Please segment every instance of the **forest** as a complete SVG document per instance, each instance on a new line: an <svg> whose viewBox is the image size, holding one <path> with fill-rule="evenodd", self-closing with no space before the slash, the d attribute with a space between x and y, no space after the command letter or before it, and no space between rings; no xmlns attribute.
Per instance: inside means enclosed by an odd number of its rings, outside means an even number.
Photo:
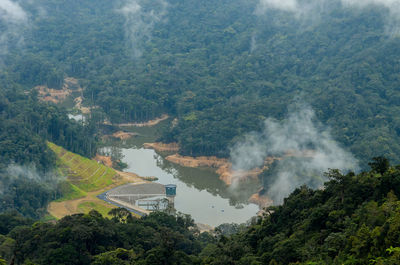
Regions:
<svg viewBox="0 0 400 265"><path fill-rule="evenodd" d="M84 125L68 118L66 111L55 106L39 102L35 93L26 95L17 89L5 89L0 92L0 202L0 212L12 210L29 217L37 219L45 215L47 206L50 201L61 197L61 190L62 176L57 173L56 157L48 147L45 141L51 141L77 153L91 157L96 153L97 140L95 135L94 128L90 123Z"/></svg>
<svg viewBox="0 0 400 265"><path fill-rule="evenodd" d="M287 1L296 4L297 9L265 8L261 3L280 1L248 0L153 0L67 0L3 0L0 6L0 264L272 264L400 264L400 165L392 166L400 163L400 91L398 87L400 76L399 13L375 1L357 8L342 0L311 0ZM224 224L209 232L201 233L190 216L183 214L172 216L159 211L138 219L121 208L112 210L110 219L95 211L67 216L59 220L47 220L48 203L61 197L63 180L58 173L57 160L46 143L52 142L68 150L90 158L96 154L99 143L99 126L105 122L115 125L128 122L144 122L167 114L176 122L157 139L165 143L178 142L181 155L229 157L231 148L249 132L262 130L265 119L284 123L291 106L301 101L313 110L320 126L328 127L333 139L360 161L360 172L341 172L337 169L326 169L325 176L309 176L329 180L318 190L304 185L296 189L279 205L268 207L262 216L255 217L245 224ZM68 118L67 111L62 105L39 100L36 85L61 90L67 77L77 78L82 87L83 105L91 110L85 122L77 122ZM262 184L272 183L275 176L273 170L261 174Z"/></svg>
<svg viewBox="0 0 400 265"><path fill-rule="evenodd" d="M120 1L50 1L20 1L32 26L22 24L17 27L25 41L3 56L2 79L28 90L37 84L59 89L65 76L77 77L84 88L84 105L100 107L93 116L97 123L105 116L113 123L150 120L166 113L179 119L177 125L159 139L165 142L178 142L184 155L215 155L228 158L230 148L244 133L260 129L265 118L284 119L290 105L300 99L314 109L318 120L330 127L335 139L358 157L364 169L372 156L384 155L395 162L400 162L398 103L400 97L397 87L399 79L399 37L389 33L387 18L392 16L390 9L380 5L361 8L349 7L339 0L322 1L307 14L293 15L285 10L267 9L261 12L258 1L196 1L192 0ZM19 43L18 37L8 38L8 46ZM298 2L306 6L314 1L302 0ZM138 11L129 8L136 5L140 7Z"/></svg>
<svg viewBox="0 0 400 265"><path fill-rule="evenodd" d="M371 171L357 174L351 172L344 174L337 170L331 170L325 174L330 179L325 184L323 189L313 190L305 186L299 187L285 199L283 205L268 207L264 216L252 219L247 225L225 224L218 227L212 232L199 232L190 216L181 214L173 217L159 211L139 219L135 218L125 209L119 208L111 210L112 219L108 219L93 211L88 214L78 214L66 217L55 223L37 222L14 213L3 213L0 217L0 254L5 260L20 264L153 264L285 264L397 264L400 260L400 166L390 166L388 160L382 157L377 157L370 163Z"/></svg>

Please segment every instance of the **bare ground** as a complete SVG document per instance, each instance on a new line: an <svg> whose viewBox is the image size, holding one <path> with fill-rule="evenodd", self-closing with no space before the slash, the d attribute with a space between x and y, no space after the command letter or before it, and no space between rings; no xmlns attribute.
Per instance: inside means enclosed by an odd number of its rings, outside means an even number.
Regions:
<svg viewBox="0 0 400 265"><path fill-rule="evenodd" d="M272 199L265 195L260 195L259 193L255 193L247 200L251 203L253 203L259 205L260 209L262 209L266 207L271 206L273 203Z"/></svg>
<svg viewBox="0 0 400 265"><path fill-rule="evenodd" d="M170 117L166 114L163 114L161 117L157 118L156 119L141 123L128 123L116 124L117 126L124 127L131 127L129 126L136 127L147 127L154 126L163 121L169 118Z"/></svg>
<svg viewBox="0 0 400 265"><path fill-rule="evenodd" d="M91 112L91 108L82 106L83 99L81 96L74 99L75 104L75 108L79 110L83 114L89 114Z"/></svg>
<svg viewBox="0 0 400 265"><path fill-rule="evenodd" d="M38 98L43 101L56 103L56 104L61 102L65 100L72 92L77 91L82 91L82 88L81 88L77 79L70 77L68 77L64 79L64 83L62 89L53 89L46 86L36 86L34 89L38 91Z"/></svg>
<svg viewBox="0 0 400 265"><path fill-rule="evenodd" d="M178 154L174 154L166 157L167 160L173 163L181 165L187 167L195 167L193 168L202 167L207 167L216 169L216 172L219 176L221 180L225 182L228 186L235 182L239 182L251 178L257 179L258 175L264 170L267 169L269 164L273 162L274 158L267 158L262 168L257 168L247 171L236 171L232 170L232 163L226 159L222 158L218 158L214 156L208 157L203 156L201 157L196 157L182 156Z"/></svg>
<svg viewBox="0 0 400 265"><path fill-rule="evenodd" d="M159 142L155 142L157 143L144 143L143 146L144 148L149 149L153 149L160 152L178 152L179 150L179 145L176 143L171 143L167 144Z"/></svg>
<svg viewBox="0 0 400 265"><path fill-rule="evenodd" d="M92 192L88 192L86 197L81 198L73 200L66 201L60 202L51 202L48 207L48 211L50 214L58 219L60 219L68 215L77 214L75 213L80 213L78 206L83 203L88 202L92 202L96 204L98 204L110 209L114 208L116 207L103 201L97 198L96 196L108 190L108 188L105 189L100 191Z"/></svg>
<svg viewBox="0 0 400 265"><path fill-rule="evenodd" d="M129 132L119 131L114 133L111 135L114 139L115 138L122 140L126 140L134 136L138 135L137 133Z"/></svg>
<svg viewBox="0 0 400 265"><path fill-rule="evenodd" d="M109 186L99 190L91 192L87 192L87 194L85 197L61 202L51 202L48 207L48 212L53 216L59 219L65 216L73 214L80 213L79 205L86 202L91 202L102 207L111 209L116 207L111 205L96 197L98 195L111 189L126 183L146 183L147 181L142 179L141 177L136 174L129 172L116 171L118 175L113 179L113 184ZM101 161L108 167L110 163L112 164L110 157L102 156L97 155L94 160Z"/></svg>
<svg viewBox="0 0 400 265"><path fill-rule="evenodd" d="M71 93L72 92L68 89L63 88L62 90L58 90L49 88L45 86L38 86L34 88L38 91L38 97L41 101L57 103L61 102L67 98Z"/></svg>
<svg viewBox="0 0 400 265"><path fill-rule="evenodd" d="M98 154L97 154L94 159L97 161L99 161L103 163L104 165L108 167L112 167L112 161L110 156L102 156Z"/></svg>
<svg viewBox="0 0 400 265"><path fill-rule="evenodd" d="M200 232L200 233L205 232L212 232L214 229L215 228L209 225L200 223L196 223L197 226Z"/></svg>

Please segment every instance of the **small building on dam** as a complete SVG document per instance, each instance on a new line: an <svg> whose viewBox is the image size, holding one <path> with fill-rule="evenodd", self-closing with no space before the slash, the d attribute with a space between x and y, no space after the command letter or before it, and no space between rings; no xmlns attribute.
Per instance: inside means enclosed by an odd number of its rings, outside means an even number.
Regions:
<svg viewBox="0 0 400 265"><path fill-rule="evenodd" d="M148 214L152 211L163 210L174 211L174 199L176 195L176 185L172 184L164 185L158 183L150 182L148 183L142 183L138 184L132 183L120 186L113 189L109 191L105 194L106 200L110 201L122 207L131 209L136 212L140 212L144 214Z"/></svg>

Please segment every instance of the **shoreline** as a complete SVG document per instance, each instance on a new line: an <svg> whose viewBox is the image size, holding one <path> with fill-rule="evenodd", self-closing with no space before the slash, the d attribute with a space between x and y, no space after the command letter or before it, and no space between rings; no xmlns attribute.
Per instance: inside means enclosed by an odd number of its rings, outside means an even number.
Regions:
<svg viewBox="0 0 400 265"><path fill-rule="evenodd" d="M268 170L269 166L276 160L280 160L282 158L271 157L267 157L264 162L263 166L246 171L236 171L232 170L232 164L227 158L219 158L215 156L205 156L195 157L178 155L179 147L177 143L167 144L161 143L146 143L142 146L145 148L152 149L159 152L175 152L175 154L166 156L165 159L170 162L181 166L193 168L208 168L215 169L215 171L218 175L220 180L224 182L227 186L231 186L246 180L251 179L258 180L258 176L265 170ZM257 192L249 197L248 202L258 205L261 211L265 208L273 204L273 201L268 197Z"/></svg>
<svg viewBox="0 0 400 265"><path fill-rule="evenodd" d="M143 146L146 149L154 149L155 151L164 152L178 152L180 147L179 146L177 143L171 143L167 144L159 142L154 142L156 143L144 143Z"/></svg>
<svg viewBox="0 0 400 265"><path fill-rule="evenodd" d="M258 167L251 170L232 170L232 163L228 159L224 158L218 158L214 156L204 156L196 157L182 156L178 154L174 154L166 157L165 159L172 163L180 165L185 167L198 168L205 167L215 169L217 174L219 175L219 179L223 181L227 186L243 181L250 178L253 179L257 179L260 174L265 170L267 170L269 165L274 161L274 158L267 158L264 163L262 167Z"/></svg>
<svg viewBox="0 0 400 265"><path fill-rule="evenodd" d="M154 126L165 120L166 120L170 117L168 116L170 115L164 114L160 117L152 120L146 121L148 122L136 123L130 123L112 124L119 127L149 127Z"/></svg>

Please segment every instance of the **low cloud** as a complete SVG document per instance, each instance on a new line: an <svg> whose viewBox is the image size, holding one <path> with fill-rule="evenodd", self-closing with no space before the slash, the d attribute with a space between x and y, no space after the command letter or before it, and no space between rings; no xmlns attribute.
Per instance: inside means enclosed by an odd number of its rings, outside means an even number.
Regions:
<svg viewBox="0 0 400 265"><path fill-rule="evenodd" d="M287 11L291 11L295 12L299 8L297 0L260 0L259 5L259 9L258 11L264 12L266 9L271 8L283 10Z"/></svg>
<svg viewBox="0 0 400 265"><path fill-rule="evenodd" d="M384 19L386 19L386 33L389 35L398 36L400 33L400 0L341 0L344 6L354 8L364 8L374 6L387 8L388 12L388 16Z"/></svg>
<svg viewBox="0 0 400 265"><path fill-rule="evenodd" d="M300 30L308 28L320 23L324 18L324 13L329 12L329 10L340 8L345 9L362 10L366 8L380 8L387 11L386 12L383 17L385 28L384 34L391 36L400 36L400 0L280 0L258 0L254 14L260 17L265 16L268 10L287 12L291 17L295 18ZM252 47L256 47L256 39L252 38L250 41ZM251 47L250 51L251 52L255 51Z"/></svg>
<svg viewBox="0 0 400 265"><path fill-rule="evenodd" d="M297 13L306 13L307 11L314 12L320 7L330 1L324 0L303 0L305 1L297 0L259 0L258 5L257 12L262 13L269 9L275 9ZM350 7L365 7L373 5L382 6L388 8L390 12L395 14L400 15L400 0L337 0L345 6Z"/></svg>
<svg viewBox="0 0 400 265"><path fill-rule="evenodd" d="M400 2L397 0L341 0L343 4L348 5L366 6L371 5L382 5L391 9L391 10L400 8Z"/></svg>
<svg viewBox="0 0 400 265"><path fill-rule="evenodd" d="M318 188L322 186L324 182L323 173L327 171L331 168L339 169L343 171L354 170L358 170L358 164L353 155L344 150L338 143L334 141L328 129L316 120L314 112L310 107L302 105L297 105L292 108L287 117L284 121L280 122L270 119L265 120L263 130L259 132L252 132L246 135L243 140L235 144L231 150L231 159L234 170L249 170L258 167L262 167L267 157L275 157L281 159L276 164L265 188L269 197L276 203L281 203L286 196L296 188L305 184L313 188Z"/></svg>
<svg viewBox="0 0 400 265"><path fill-rule="evenodd" d="M10 0L0 0L0 19L6 21L10 23L17 23L26 22L27 20L27 15L26 13L17 2L14 2Z"/></svg>
<svg viewBox="0 0 400 265"><path fill-rule="evenodd" d="M0 25L2 29L0 33L0 61L2 60L1 56L8 54L10 47L17 47L21 46L24 40L22 34L24 28L28 26L28 16L24 9L16 2L9 0L0 0Z"/></svg>
<svg viewBox="0 0 400 265"><path fill-rule="evenodd" d="M132 49L134 57L138 57L142 54L145 43L151 39L154 28L157 23L163 20L167 12L168 3L163 0L157 0L153 1L147 0L142 1L136 0L128 0L122 7L117 10L117 12L123 15L125 19L125 34L128 42Z"/></svg>
<svg viewBox="0 0 400 265"><path fill-rule="evenodd" d="M24 166L12 163L7 167L6 172L8 177L17 179L20 178L28 179L34 181L38 183L44 184L48 186L53 188L57 187L58 183L61 181L65 180L65 177L58 174L52 171L44 173L39 173L34 165L24 165Z"/></svg>
<svg viewBox="0 0 400 265"><path fill-rule="evenodd" d="M310 15L313 16L319 13L326 8L325 6L330 2L327 0L310 0L306 1L292 0L259 0L255 13L258 15L263 15L267 10L272 9L284 11L292 13L298 18L302 17L303 18L309 18Z"/></svg>

